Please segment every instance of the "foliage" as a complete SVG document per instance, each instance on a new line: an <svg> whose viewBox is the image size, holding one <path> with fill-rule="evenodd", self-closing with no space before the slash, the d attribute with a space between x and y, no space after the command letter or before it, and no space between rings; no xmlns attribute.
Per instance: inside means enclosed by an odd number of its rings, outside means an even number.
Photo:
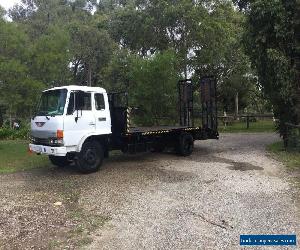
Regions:
<svg viewBox="0 0 300 250"><path fill-rule="evenodd" d="M137 125L151 125L158 124L163 118L165 122L170 122L175 123L176 116L177 112L176 108L177 102L177 83L180 78L179 71L179 67L175 51L170 50L155 54L145 58L134 55L124 50L120 50L113 58L108 66L103 70L104 80L104 85L108 91L125 91L129 92L129 105L134 108L133 112L136 124Z"/></svg>
<svg viewBox="0 0 300 250"><path fill-rule="evenodd" d="M296 124L300 124L300 96L299 73L299 36L296 34L299 33L299 2L295 0L287 0L289 1L277 0L264 1L262 0L253 0L251 1L243 1L242 6L245 6L248 17L246 29L245 42L247 51L256 70L259 78L260 83L265 95L271 101L275 115L279 120L278 128L282 136L286 138L286 130L285 123L288 122Z"/></svg>
<svg viewBox="0 0 300 250"><path fill-rule="evenodd" d="M179 78L192 78L197 80L203 75L213 75L217 77L219 98L221 108L230 112L234 110L234 100L237 92L240 98L240 108L264 109L264 102L255 76L256 72L251 69L248 56L246 56L241 43L245 20L245 13L237 11L230 0L213 1L209 0L198 1L184 0L180 1L158 0L100 0L54 0L50 1L38 0L23 0L7 12L13 22L3 20L4 11L0 9L0 106L5 108L6 117L28 117L32 112L41 89L56 86L75 84L103 86L110 91L129 90L132 97L133 106L141 106L141 112L150 112L152 117L144 116L143 124L156 124L159 116L167 116L174 117L176 111L174 98L176 90L176 83ZM274 59L281 55L270 52ZM173 106L173 110L169 115L167 109ZM161 104L159 109L155 110L157 103ZM142 104L145 98L147 105Z"/></svg>
<svg viewBox="0 0 300 250"><path fill-rule="evenodd" d="M171 51L166 51L163 53L157 54L153 57L149 59L144 59L137 57L133 59L129 73L130 84L129 89L130 105L138 108L141 115L139 117L138 123L144 125L158 125L161 118L166 118L174 123L176 122L176 109L175 109L177 102L177 83L180 77L178 73L178 67L175 53Z"/></svg>
<svg viewBox="0 0 300 250"><path fill-rule="evenodd" d="M68 30L70 34L71 38L72 67L73 75L74 79L76 83L81 83L87 85L94 85L100 82L101 78L99 74L103 68L107 65L110 59L114 46L113 40L109 37L107 30L97 28L96 26L91 23L84 24L74 21L68 25Z"/></svg>
<svg viewBox="0 0 300 250"><path fill-rule="evenodd" d="M5 9L0 6L0 22L2 18L3 20L6 13Z"/></svg>
<svg viewBox="0 0 300 250"><path fill-rule="evenodd" d="M299 152L300 152L300 130L299 126L298 128L291 126L291 124L287 124L287 137L285 141L284 142L285 146L287 150L295 150Z"/></svg>
<svg viewBox="0 0 300 250"><path fill-rule="evenodd" d="M30 69L27 61L29 54L26 48L29 44L28 38L24 31L15 23L10 23L0 22L0 99L0 104L6 104L11 114L21 113L23 117L30 114L30 110L36 101L36 95L43 87L42 83L33 78L29 73Z"/></svg>
<svg viewBox="0 0 300 250"><path fill-rule="evenodd" d="M69 49L70 39L67 32L63 29L56 26L49 26L45 32L36 40L31 52L31 58L32 62L31 71L32 76L42 82L49 85L64 85L68 81L70 72L68 67L70 60L70 47Z"/></svg>
<svg viewBox="0 0 300 250"><path fill-rule="evenodd" d="M106 67L104 67L101 73L103 78L103 81L102 86L106 88L109 92L127 91L129 86L129 82L130 82L128 73L130 69L132 58L133 57L128 50L123 49L121 50L116 50L112 56L110 61Z"/></svg>
<svg viewBox="0 0 300 250"><path fill-rule="evenodd" d="M3 127L1 128L0 129L0 140L15 139L19 139L21 140L28 139L29 132L29 128L27 127L22 127L22 128L18 130L10 129L12 128Z"/></svg>
<svg viewBox="0 0 300 250"><path fill-rule="evenodd" d="M284 145L282 141L268 145L267 148L267 150L272 153L272 156L278 160L282 161L288 167L291 169L295 169L295 170L300 168L300 153L298 152L290 152L285 150Z"/></svg>
<svg viewBox="0 0 300 250"><path fill-rule="evenodd" d="M111 18L108 23L109 31L111 35L121 47L141 56L146 57L151 54L171 48L176 52L176 57L179 64L179 70L183 77L193 76L196 80L205 75L215 75L218 81L218 87L222 109L229 110L234 110L234 99L237 92L242 100L243 108L249 105L253 100L248 93L250 89L254 91L260 91L255 87L256 81L251 81L246 76L251 74L250 63L241 46L241 40L243 31L244 15L236 11L233 7L230 1L221 1L217 3L213 1L204 1L200 3L192 1L175 1L169 4L169 1L151 1L139 1L135 5L132 1L127 2L113 1L117 4L110 7L108 11L112 12ZM259 106L263 109L258 100L254 106Z"/></svg>

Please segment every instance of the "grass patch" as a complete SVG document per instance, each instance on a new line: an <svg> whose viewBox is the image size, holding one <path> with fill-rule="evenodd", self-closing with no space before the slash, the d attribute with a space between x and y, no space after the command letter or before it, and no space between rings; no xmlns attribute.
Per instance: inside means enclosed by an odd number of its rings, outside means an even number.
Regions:
<svg viewBox="0 0 300 250"><path fill-rule="evenodd" d="M50 165L49 161L47 156L41 156L34 154L28 154L28 141L23 141L15 140L17 141L9 140L4 140L0 142L0 174L7 173L11 173L19 171L29 170L29 169L45 167Z"/></svg>
<svg viewBox="0 0 300 250"><path fill-rule="evenodd" d="M283 142L281 141L269 145L268 144L267 149L271 154L272 152L273 157L281 161L288 167L292 169L300 169L300 152L290 152L285 150L284 147Z"/></svg>
<svg viewBox="0 0 300 250"><path fill-rule="evenodd" d="M74 245L78 247L82 247L88 245L92 243L92 240L90 236L91 233L100 228L107 222L111 219L110 218L105 216L89 214L85 212L82 209L78 208L74 210L69 212L69 218L76 224L74 228L68 233L68 237L69 241L72 241Z"/></svg>
<svg viewBox="0 0 300 250"><path fill-rule="evenodd" d="M274 132L275 130L275 123L271 120L261 120L259 121L250 123L249 129L247 129L247 125L246 122L234 122L232 125L224 127L220 121L219 123L219 128L218 128L220 133L228 133L247 132L251 133L258 132Z"/></svg>

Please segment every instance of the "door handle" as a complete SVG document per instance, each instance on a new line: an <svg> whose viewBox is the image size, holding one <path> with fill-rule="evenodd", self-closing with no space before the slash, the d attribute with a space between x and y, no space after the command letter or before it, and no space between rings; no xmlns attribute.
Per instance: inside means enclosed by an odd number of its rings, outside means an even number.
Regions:
<svg viewBox="0 0 300 250"><path fill-rule="evenodd" d="M92 122L90 122L89 125L91 126L95 126L96 124Z"/></svg>
<svg viewBox="0 0 300 250"><path fill-rule="evenodd" d="M98 121L106 121L106 117L100 117L99 116Z"/></svg>

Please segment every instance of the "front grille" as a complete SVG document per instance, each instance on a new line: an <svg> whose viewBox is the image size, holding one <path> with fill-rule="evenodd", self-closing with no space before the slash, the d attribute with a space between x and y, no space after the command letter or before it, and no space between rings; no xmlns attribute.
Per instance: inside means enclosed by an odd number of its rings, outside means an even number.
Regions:
<svg viewBox="0 0 300 250"><path fill-rule="evenodd" d="M50 140L47 138L32 138L32 140L33 144L40 145L50 146Z"/></svg>
<svg viewBox="0 0 300 250"><path fill-rule="evenodd" d="M32 143L36 145L41 145L54 147L58 147L63 146L63 142L57 142L57 139L55 138L40 138L32 137L31 140ZM51 142L52 140L52 144ZM56 142L53 142L54 141Z"/></svg>

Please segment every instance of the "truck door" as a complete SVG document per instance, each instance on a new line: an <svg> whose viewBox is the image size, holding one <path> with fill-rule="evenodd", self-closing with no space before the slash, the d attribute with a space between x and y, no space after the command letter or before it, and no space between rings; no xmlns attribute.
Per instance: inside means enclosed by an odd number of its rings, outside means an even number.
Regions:
<svg viewBox="0 0 300 250"><path fill-rule="evenodd" d="M111 121L109 107L107 94L101 93L95 93L93 94L94 98L94 112L96 124L96 130L97 134L110 134L111 132Z"/></svg>
<svg viewBox="0 0 300 250"><path fill-rule="evenodd" d="M69 95L67 112L64 121L64 140L66 145L71 146L77 146L82 138L87 135L95 132L96 128L96 124L95 117L94 113L92 109L92 92L84 92L83 95L84 102L83 105L82 110L75 110L76 92L71 92Z"/></svg>

